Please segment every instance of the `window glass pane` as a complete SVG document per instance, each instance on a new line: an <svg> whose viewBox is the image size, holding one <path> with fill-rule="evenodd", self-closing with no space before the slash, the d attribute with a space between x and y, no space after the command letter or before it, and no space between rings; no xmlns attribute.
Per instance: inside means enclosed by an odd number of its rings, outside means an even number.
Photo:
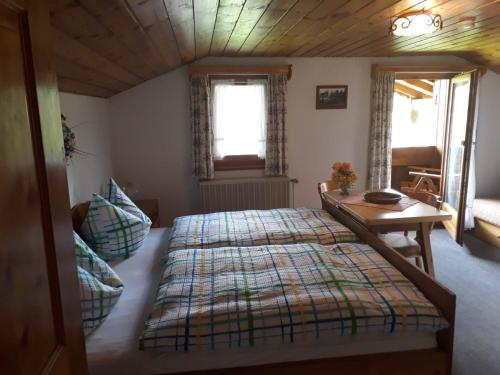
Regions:
<svg viewBox="0 0 500 375"><path fill-rule="evenodd" d="M392 148L405 147L413 147L436 146L437 136L437 112L438 108L433 98L425 99L411 99L395 92L394 96L392 122Z"/></svg>
<svg viewBox="0 0 500 375"><path fill-rule="evenodd" d="M213 110L215 145L215 158L220 159L228 155L257 155L263 159L265 156L266 116L265 83L252 83L245 85L236 85L229 83L215 82L213 86Z"/></svg>

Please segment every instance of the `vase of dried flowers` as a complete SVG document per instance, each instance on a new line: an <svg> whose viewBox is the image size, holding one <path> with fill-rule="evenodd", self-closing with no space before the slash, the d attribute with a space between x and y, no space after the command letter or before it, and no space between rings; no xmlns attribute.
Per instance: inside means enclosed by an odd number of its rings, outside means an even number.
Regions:
<svg viewBox="0 0 500 375"><path fill-rule="evenodd" d="M332 167L332 180L337 183L341 191L341 195L348 195L350 190L357 179L357 174L352 168L350 163L346 162L335 162Z"/></svg>
<svg viewBox="0 0 500 375"><path fill-rule="evenodd" d="M68 165L75 154L80 155L87 156L91 156L92 154L81 150L76 147L76 137L73 131L74 127L70 127L67 123L66 118L62 113L61 116L61 120L63 136L64 146L64 153L65 159Z"/></svg>
<svg viewBox="0 0 500 375"><path fill-rule="evenodd" d="M76 138L74 133L71 128L67 125L65 116L61 114L62 129L63 131L64 148L65 158L67 162L70 160L77 151L76 146Z"/></svg>

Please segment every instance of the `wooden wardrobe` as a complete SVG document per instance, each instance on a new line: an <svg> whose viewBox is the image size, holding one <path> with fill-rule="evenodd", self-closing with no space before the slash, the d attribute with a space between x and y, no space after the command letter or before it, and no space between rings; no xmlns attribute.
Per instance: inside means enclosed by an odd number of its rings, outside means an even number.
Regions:
<svg viewBox="0 0 500 375"><path fill-rule="evenodd" d="M83 335L80 317L79 292L73 244L57 86L51 56L49 13L46 2L38 0L0 0L0 326L0 374L87 374Z"/></svg>

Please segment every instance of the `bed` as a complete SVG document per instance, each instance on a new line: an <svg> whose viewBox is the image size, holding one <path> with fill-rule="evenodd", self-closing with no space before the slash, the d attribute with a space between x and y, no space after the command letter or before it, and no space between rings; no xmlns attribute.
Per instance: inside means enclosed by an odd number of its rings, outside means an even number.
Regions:
<svg viewBox="0 0 500 375"><path fill-rule="evenodd" d="M267 240L252 246L229 244L219 236L193 236L175 226L170 233L167 229L152 229L143 247L135 256L112 265L125 285L123 295L104 323L86 339L90 374L168 374L177 373L230 374L236 372L243 374L275 374L283 372L298 374L306 372L329 373L334 369L345 374L371 373L376 374L450 374L454 319L455 296L405 260L390 248L331 207L324 207L334 215L337 231L349 234L351 242L336 243L336 235L322 236L325 230L311 232L327 244L300 241L298 237L286 241L274 231L274 225L263 225ZM248 298L237 303L231 299L221 307L232 318L212 329L211 314L206 313L215 300L228 297L221 286L211 298L205 296L212 283L223 285L229 279L238 279L238 295ZM339 283L348 298L337 295L337 302L345 304L336 314L325 300L332 302L335 298L326 295L327 285L316 285L321 274L327 273L329 268L341 273L329 278L328 287ZM367 291L352 287L362 279L364 284L378 284L382 289L370 286L379 300L367 301L358 297ZM249 308L252 312L252 339L249 334L248 319L231 319L240 311L242 317ZM271 301L273 306L289 313L276 314L262 305ZM381 309L381 300L395 297L395 293L401 296ZM158 324L166 316L174 316L173 324ZM318 268L319 258L310 257L311 253L320 254L325 264ZM327 319L309 319L313 310ZM201 223L214 222L205 216L196 218ZM197 238L199 249L191 248L197 243L188 242L187 238ZM249 278L264 277L263 282L249 282ZM231 271L229 267L238 258L239 266ZM281 300L275 298L277 285L280 289ZM256 236L253 230L251 239L261 241L263 237ZM268 244L273 237L284 243ZM356 319L348 312L351 308L357 313ZM239 323L239 330L228 334ZM195 219L186 217L176 223ZM209 238L217 238L210 246ZM279 316L280 324L272 324ZM186 288L196 284L189 293ZM191 305L190 313L183 309ZM368 242L370 246L353 241ZM320 216L325 217L326 211L321 211ZM193 262L197 257L204 262ZM219 270L210 269L218 264ZM269 283L270 289L261 288ZM176 231L178 240L171 233ZM294 217L291 221L302 222ZM186 326L191 332L186 335Z"/></svg>
<svg viewBox="0 0 500 375"><path fill-rule="evenodd" d="M283 209L259 210L252 210L214 213L210 214L184 216L175 219L170 240L169 249L174 250L190 248L212 248L226 246L251 246L277 244L310 243L316 243L324 245L358 241L357 236L349 229L337 221L327 212L321 209L299 208L281 208Z"/></svg>
<svg viewBox="0 0 500 375"><path fill-rule="evenodd" d="M473 209L475 225L474 233L476 237L500 249L500 198L483 198L481 199L475 199Z"/></svg>

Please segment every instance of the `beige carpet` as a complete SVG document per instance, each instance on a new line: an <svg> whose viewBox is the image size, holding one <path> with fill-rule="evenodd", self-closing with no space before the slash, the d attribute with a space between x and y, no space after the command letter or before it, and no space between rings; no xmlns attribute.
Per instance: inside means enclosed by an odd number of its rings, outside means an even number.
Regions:
<svg viewBox="0 0 500 375"><path fill-rule="evenodd" d="M437 279L457 294L457 308L453 375L487 375L500 374L500 250L484 243L469 234L466 234L464 248L455 243L444 229L435 229L431 236Z"/></svg>

